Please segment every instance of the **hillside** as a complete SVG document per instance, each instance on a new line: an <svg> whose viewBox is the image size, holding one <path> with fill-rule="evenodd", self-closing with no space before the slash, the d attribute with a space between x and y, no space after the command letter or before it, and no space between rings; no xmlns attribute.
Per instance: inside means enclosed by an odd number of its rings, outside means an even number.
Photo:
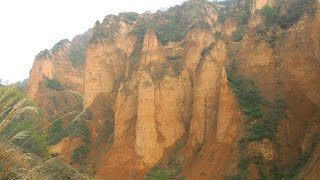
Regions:
<svg viewBox="0 0 320 180"><path fill-rule="evenodd" d="M102 22L97 21L92 29L70 41L62 40L50 50L45 50L36 56L30 75L27 91L28 96L44 109L44 117L62 116L63 129L55 134L55 138L50 145L50 151L62 158L65 162L97 179L291 179L295 178L314 179L319 178L320 132L320 23L319 0L232 0L220 2L210 2L203 0L189 0L178 6L172 7L167 10L141 14L131 12L106 16Z"/></svg>

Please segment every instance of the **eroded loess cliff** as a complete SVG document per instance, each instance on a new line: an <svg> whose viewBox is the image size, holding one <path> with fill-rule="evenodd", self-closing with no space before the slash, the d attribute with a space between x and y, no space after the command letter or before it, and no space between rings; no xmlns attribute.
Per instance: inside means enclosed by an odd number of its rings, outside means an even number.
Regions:
<svg viewBox="0 0 320 180"><path fill-rule="evenodd" d="M75 37L71 42L68 40L62 40L55 45L51 50L45 50L39 53L36 57L32 68L30 74L27 91L27 95L35 100L40 106L44 107L45 113L51 118L61 116L68 116L68 113L75 111L82 111L82 95L84 92L84 69L85 51L91 37L92 32L90 30L82 35L80 35Z"/></svg>
<svg viewBox="0 0 320 180"><path fill-rule="evenodd" d="M60 92L44 85L52 80L58 80L66 91L76 91L84 95L82 113L72 120L69 126L79 123L74 127L82 129L79 138L73 134L66 137L53 147L54 152L66 157L66 161L89 172L93 172L96 179L180 179L258 179L297 178L316 179L320 174L316 169L319 165L320 99L320 64L319 49L320 19L319 2L314 0L300 1L244 0L215 3L199 0L190 0L178 6L151 14L121 13L117 16L111 15L106 17L102 23L97 22L92 30L81 37L83 41L61 42L59 48L37 56L31 73L28 94L32 97L45 93ZM74 67L69 55L75 45L85 50L85 60L82 65ZM68 106L67 102L64 106L53 105L52 108L64 110ZM39 101L49 110L49 101ZM67 149L74 149L73 154L62 152Z"/></svg>

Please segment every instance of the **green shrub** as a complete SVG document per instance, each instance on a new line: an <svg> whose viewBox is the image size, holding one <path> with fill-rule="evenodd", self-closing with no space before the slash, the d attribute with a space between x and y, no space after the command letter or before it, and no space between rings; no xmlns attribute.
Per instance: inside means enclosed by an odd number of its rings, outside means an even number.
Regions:
<svg viewBox="0 0 320 180"><path fill-rule="evenodd" d="M56 79L48 79L47 77L46 81L47 87L51 89L58 90L56 91L60 91L64 90L64 88L60 82Z"/></svg>
<svg viewBox="0 0 320 180"><path fill-rule="evenodd" d="M247 126L247 134L246 138L251 141L257 141L266 138L272 139L276 133L279 124L284 115L287 108L287 104L285 99L283 97L279 96L276 97L274 103L269 102L269 106L267 100L262 96L260 91L255 82L243 76L238 73L238 64L233 61L227 69L228 79L230 86L235 94L242 110L246 116L250 119L254 118L255 120Z"/></svg>
<svg viewBox="0 0 320 180"><path fill-rule="evenodd" d="M135 27L132 32L136 34L138 43L141 44L143 42L146 31L150 28L153 29L153 23L150 21L148 21L144 19L142 19Z"/></svg>
<svg viewBox="0 0 320 180"><path fill-rule="evenodd" d="M52 123L52 124L49 130L48 137L48 143L52 145L53 145L59 142L63 137L63 123L61 119L60 118L56 120Z"/></svg>
<svg viewBox="0 0 320 180"><path fill-rule="evenodd" d="M78 47L78 48L73 45L72 45L70 49L69 56L69 58L71 62L74 67L78 67L84 64L86 56L85 55L85 49L83 48Z"/></svg>
<svg viewBox="0 0 320 180"><path fill-rule="evenodd" d="M247 78L239 74L238 73L238 65L236 62L232 62L230 66L227 68L228 78L229 83L235 94L242 110L245 114L247 116L251 118L258 118L262 117L263 113L262 107L261 107L264 100L259 89L254 81Z"/></svg>
<svg viewBox="0 0 320 180"><path fill-rule="evenodd" d="M232 33L232 37L233 41L238 42L240 42L243 38L245 34L246 30L246 26L242 25L238 26L237 30L233 32Z"/></svg>
<svg viewBox="0 0 320 180"><path fill-rule="evenodd" d="M248 130L248 139L252 141L260 140L266 138L272 139L277 132L280 121L283 117L287 108L287 104L285 99L283 97L277 96L274 104L272 104L272 107L264 112L265 115L260 119L253 124L252 125Z"/></svg>
<svg viewBox="0 0 320 180"><path fill-rule="evenodd" d="M81 160L88 154L89 150L89 146L87 144L83 144L85 145L82 145L74 150L72 156L72 161L75 163L81 163Z"/></svg>
<svg viewBox="0 0 320 180"><path fill-rule="evenodd" d="M248 175L248 169L250 162L249 156L246 154L244 155L243 153L242 156L241 156L238 164L238 168L240 173L239 174L239 178L242 179L247 179Z"/></svg>
<svg viewBox="0 0 320 180"><path fill-rule="evenodd" d="M64 39L60 41L53 46L52 51L54 53L55 53L61 50L65 45L66 44L71 42L67 39Z"/></svg>
<svg viewBox="0 0 320 180"><path fill-rule="evenodd" d="M201 53L201 59L203 59L207 53L209 53L210 50L214 48L214 44L212 42L211 44L203 49Z"/></svg>
<svg viewBox="0 0 320 180"><path fill-rule="evenodd" d="M123 19L126 23L131 24L132 24L139 19L139 14L135 12L127 12L123 13L120 13L119 16L122 17L123 17Z"/></svg>
<svg viewBox="0 0 320 180"><path fill-rule="evenodd" d="M293 163L293 165L284 171L281 175L281 180L289 180L296 179L297 176L305 166L308 162L311 156L311 151L308 151L304 153Z"/></svg>
<svg viewBox="0 0 320 180"><path fill-rule="evenodd" d="M47 49L44 50L39 53L38 53L37 57L42 58L50 58L53 56L49 53L51 52Z"/></svg>
<svg viewBox="0 0 320 180"><path fill-rule="evenodd" d="M265 6L261 9L262 14L264 15L266 24L269 25L270 25L277 22L278 20L278 14L279 14L277 9L276 8L272 8L267 5Z"/></svg>
<svg viewBox="0 0 320 180"><path fill-rule="evenodd" d="M179 60L183 57L182 56L181 54L174 54L176 55L167 56L167 59L173 61Z"/></svg>
<svg viewBox="0 0 320 180"><path fill-rule="evenodd" d="M216 39L221 39L222 38L222 34L221 31L218 31L214 33L215 40Z"/></svg>
<svg viewBox="0 0 320 180"><path fill-rule="evenodd" d="M251 10L250 5L251 2L249 1L245 1L245 4L244 5L240 7L240 11L237 13L240 15L236 16L239 18L237 18L238 22L238 25L245 25L245 27L248 23L251 15L250 8Z"/></svg>
<svg viewBox="0 0 320 180"><path fill-rule="evenodd" d="M161 180L178 179L183 179L177 177L179 172L177 170L170 168L165 168L158 164L149 171L147 175L147 180Z"/></svg>
<svg viewBox="0 0 320 180"><path fill-rule="evenodd" d="M266 138L273 139L277 132L278 127L280 123L280 120L284 117L287 106L286 100L281 96L276 97L273 103L269 102L262 96L260 91L254 81L238 73L238 62L237 64L233 58L232 61L227 68L227 74L229 83L231 88L235 94L241 109L248 118L245 124L245 128L246 132L243 138L239 141L240 151L240 158L238 164L238 171L237 175L229 177L229 179L239 180L242 179L247 179L248 173L248 167L251 161L247 150L248 143L252 141L259 141ZM260 162L258 157L254 159L259 169L262 178L273 177L277 177L278 175L277 167L274 165L268 168L271 174L265 171L264 165ZM231 57L234 58L234 55Z"/></svg>

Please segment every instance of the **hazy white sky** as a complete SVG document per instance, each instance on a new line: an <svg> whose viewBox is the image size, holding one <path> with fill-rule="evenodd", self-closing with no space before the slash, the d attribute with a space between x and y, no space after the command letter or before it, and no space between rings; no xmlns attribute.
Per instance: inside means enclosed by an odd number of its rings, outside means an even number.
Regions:
<svg viewBox="0 0 320 180"><path fill-rule="evenodd" d="M93 26L96 20L102 21L105 16L109 14L117 14L120 12L125 12L132 11L142 13L149 10L154 11L161 8L167 8L173 5L180 4L185 0L94 0L16 0L4 0L0 2L0 21L1 25L0 30L0 79L7 80L13 82L27 78L33 62L35 55L42 50L49 49L60 40L67 38L71 40L75 35L82 33Z"/></svg>

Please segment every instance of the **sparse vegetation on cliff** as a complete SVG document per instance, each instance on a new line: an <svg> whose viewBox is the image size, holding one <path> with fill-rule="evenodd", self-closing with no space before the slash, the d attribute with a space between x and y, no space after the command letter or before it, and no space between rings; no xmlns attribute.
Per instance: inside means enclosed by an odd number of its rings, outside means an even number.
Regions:
<svg viewBox="0 0 320 180"><path fill-rule="evenodd" d="M138 40L142 41L144 35L147 29L153 29L157 35L162 44L166 44L170 41L178 41L182 40L185 36L186 32L191 28L197 27L203 29L210 29L210 25L206 22L204 17L206 12L204 12L205 6L212 6L204 0L196 0L194 1L182 4L180 8L177 6L171 8L166 11L157 13L153 15L146 16L145 18L141 19L134 29L133 32L137 34Z"/></svg>
<svg viewBox="0 0 320 180"><path fill-rule="evenodd" d="M299 21L299 19L305 15L306 14L313 15L316 11L316 5L317 1L315 0L305 0L301 1L297 0L294 0L286 5L282 5L282 7L280 5L280 9L281 8L285 9L283 13L281 13L279 21L280 26L285 27L283 28L288 28L292 25Z"/></svg>
<svg viewBox="0 0 320 180"><path fill-rule="evenodd" d="M247 78L239 74L238 73L238 66L237 62L233 61L230 65L227 70L228 74L228 79L231 87L235 93L237 97L239 103L242 108L242 109L246 116L250 118L259 118L263 116L262 104L264 100L259 89L254 81Z"/></svg>
<svg viewBox="0 0 320 180"><path fill-rule="evenodd" d="M240 106L245 115L250 119L247 120L252 121L252 117L254 119L254 123L247 123L247 130L248 130L246 138L251 141L258 141L267 138L272 139L276 133L280 121L283 117L287 108L287 104L285 99L281 96L277 96L274 101L274 103L268 102L266 98L262 96L260 91L254 80L248 78L238 73L238 65L236 61L233 61L227 69L228 78L230 85L234 92L238 100Z"/></svg>
<svg viewBox="0 0 320 180"><path fill-rule="evenodd" d="M210 50L214 48L214 44L212 42L211 44L203 49L200 56L201 60L210 52Z"/></svg>
<svg viewBox="0 0 320 180"><path fill-rule="evenodd" d="M261 162L258 157L254 156L255 158L250 157L247 151L247 147L249 142L256 141L260 141L267 138L268 139L274 140L280 122L284 116L287 108L287 104L285 99L281 96L276 97L273 103L269 102L265 97L263 97L259 89L254 80L248 78L238 73L239 62L234 60L235 53L230 55L232 59L230 64L227 69L228 79L230 86L235 94L237 98L239 104L242 110L247 118L245 124L245 128L246 132L243 138L239 141L240 151L240 158L238 164L238 174L229 178L231 179L248 179L248 170L250 163L254 162L260 170L261 177L268 176L262 170L266 168L271 169L274 167L269 164L270 167L260 167L262 166Z"/></svg>
<svg viewBox="0 0 320 180"><path fill-rule="evenodd" d="M46 81L47 87L54 90L60 91L64 90L64 88L60 82L61 81L59 81L56 79L51 79L47 78Z"/></svg>
<svg viewBox="0 0 320 180"><path fill-rule="evenodd" d="M261 11L265 18L265 23L268 27L269 26L277 21L278 15L279 14L278 9L270 7L266 5L267 6L264 6L261 10Z"/></svg>
<svg viewBox="0 0 320 180"><path fill-rule="evenodd" d="M75 67L78 67L84 64L85 60L85 49L84 49L80 47L76 48L75 46L71 46L69 54L69 58L72 63Z"/></svg>
<svg viewBox="0 0 320 180"><path fill-rule="evenodd" d="M62 48L67 44L71 42L67 39L64 39L60 41L53 46L52 51L54 53L56 53L60 51L61 49L62 51Z"/></svg>
<svg viewBox="0 0 320 180"><path fill-rule="evenodd" d="M168 61L169 60L174 61L178 60L182 58L182 55L180 54L173 54L175 55L167 56Z"/></svg>

